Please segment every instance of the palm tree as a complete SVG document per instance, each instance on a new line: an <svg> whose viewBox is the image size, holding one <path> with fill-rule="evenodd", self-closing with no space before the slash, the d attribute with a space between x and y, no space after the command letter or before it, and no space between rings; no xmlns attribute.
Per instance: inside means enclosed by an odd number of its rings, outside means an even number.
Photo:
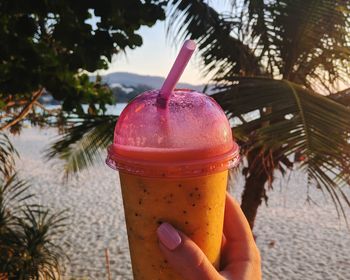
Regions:
<svg viewBox="0 0 350 280"><path fill-rule="evenodd" d="M54 240L61 236L66 228L65 223L67 216L62 212L53 213L39 205L30 204L28 200L32 195L28 193L30 187L24 180L19 180L17 175L13 174L7 181L0 181L0 277L5 275L10 279L60 279L60 261L66 257L62 248L56 244Z"/></svg>
<svg viewBox="0 0 350 280"><path fill-rule="evenodd" d="M172 1L176 8L171 15L170 26L176 32L197 40L204 60L206 73L213 73L215 79L219 84L214 96L230 117L237 119L233 132L241 145L243 154L247 160L247 165L243 170L246 180L242 197L242 208L252 228L260 204L266 198L266 187L271 187L275 169L283 172L295 164L307 172L310 184L312 180L318 188L328 192L339 213L345 215L344 208L350 204L343 190L348 183L350 147L348 141L350 110L315 92L331 93L336 83L340 81L346 82L350 73L349 63L350 41L347 30L350 24L350 10L347 0L317 0L305 1L299 0L263 1L245 1L232 1L233 14L229 16L220 15L203 1ZM255 119L246 117L255 113Z"/></svg>
<svg viewBox="0 0 350 280"><path fill-rule="evenodd" d="M15 168L15 158L17 154L8 137L4 134L0 134L0 244L0 279L59 279L60 260L65 257L64 250L53 241L64 232L67 217L65 211L54 213L39 205L34 204L29 201L33 196L30 192L30 186L26 181L19 179L19 176L14 172Z"/></svg>
<svg viewBox="0 0 350 280"><path fill-rule="evenodd" d="M350 206L349 200L343 189L348 187L350 148L349 142L350 122L350 110L339 102L345 99L323 96L333 92L338 81L346 81L350 73L349 65L350 41L348 33L350 8L346 0L274 0L270 1L256 0L232 1L232 14L220 14L208 5L208 1L192 0L174 0L169 2L169 34L174 34L178 40L189 37L197 41L203 64L203 73L212 76L217 85L213 96L225 110L229 118L234 119L233 132L241 147L242 155L247 160L243 170L246 180L242 197L242 208L253 229L258 207L267 196L267 190L272 187L275 170L280 170L283 174L287 168L297 167L307 171L310 184L329 194L339 214L345 216L344 207ZM109 121L102 128L98 128L99 122L89 118L82 118L64 135L61 141L53 146L49 152L49 156L62 155L67 161L65 166L66 172L75 171L94 163L99 156L100 148L104 149L111 139L114 123ZM113 116L103 116L110 120ZM110 133L110 139L105 133Z"/></svg>

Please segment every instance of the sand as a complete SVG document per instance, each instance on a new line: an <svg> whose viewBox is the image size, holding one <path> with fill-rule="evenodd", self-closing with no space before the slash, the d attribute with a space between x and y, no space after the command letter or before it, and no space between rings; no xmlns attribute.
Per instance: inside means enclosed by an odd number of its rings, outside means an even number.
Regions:
<svg viewBox="0 0 350 280"><path fill-rule="evenodd" d="M65 247L70 260L64 261L63 279L107 279L105 264L105 248L109 249L112 279L132 279L131 268L126 234L122 201L117 173L102 164L81 173L66 184L63 183L60 162L56 160L49 163L42 159L42 152L57 134L54 130L40 130L36 128L25 128L20 136L11 137L21 156L17 164L21 177L29 180L32 184L32 190L36 195L36 200L55 211L69 209L70 216L67 231L57 242ZM261 251L264 280L300 279L307 280L350 279L350 232L337 217L335 209L330 200L325 198L322 193L311 186L310 195L317 204L306 202L306 175L300 171L294 171L286 178L276 175L274 190L268 193L270 205L262 205L259 209L255 230L258 245ZM244 181L239 175L234 186L233 192L239 201ZM346 212L350 218L350 211Z"/></svg>

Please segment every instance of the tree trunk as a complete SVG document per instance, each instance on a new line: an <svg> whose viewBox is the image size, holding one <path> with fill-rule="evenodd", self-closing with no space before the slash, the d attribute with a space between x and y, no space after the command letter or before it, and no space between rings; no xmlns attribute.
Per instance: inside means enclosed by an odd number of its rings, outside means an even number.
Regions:
<svg viewBox="0 0 350 280"><path fill-rule="evenodd" d="M255 169L255 173L253 169L247 177L242 196L242 200L241 207L247 219L252 230L253 230L255 220L257 213L258 208L261 204L265 195L265 189L264 187L267 180L267 176L265 172L260 172Z"/></svg>

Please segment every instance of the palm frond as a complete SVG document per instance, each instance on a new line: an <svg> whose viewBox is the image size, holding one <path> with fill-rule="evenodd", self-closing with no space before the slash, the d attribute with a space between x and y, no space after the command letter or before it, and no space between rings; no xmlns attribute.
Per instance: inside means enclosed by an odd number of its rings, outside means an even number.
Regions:
<svg viewBox="0 0 350 280"><path fill-rule="evenodd" d="M271 74L275 77L279 76L309 88L326 90L330 92L335 83L340 80L347 82L350 71L348 60L350 51L348 29L350 25L349 15L350 8L346 0L311 0L306 2L302 0L286 0L265 2L261 0L251 1L246 0L242 9L247 11L248 15L246 33L251 34L250 41L264 67L264 72Z"/></svg>
<svg viewBox="0 0 350 280"><path fill-rule="evenodd" d="M62 211L57 213L52 214L47 210L39 206L35 207L27 207L23 209L21 217L17 221L17 226L19 229L17 236L16 243L13 245L16 250L14 255L8 262L15 262L19 270L13 269L8 274L16 279L39 279L38 276L41 275L45 279L60 279L59 271L60 267L59 266L61 259L67 257L63 250L60 246L57 246L55 240L65 232L67 224L66 225L67 218L66 211Z"/></svg>
<svg viewBox="0 0 350 280"><path fill-rule="evenodd" d="M50 159L57 157L64 160L64 168L66 177L75 172L80 171L97 163L104 162L101 155L101 151L106 149L108 145L112 143L113 139L113 134L115 123L118 117L113 115L105 115L103 116L96 116L92 117L88 116L82 117L78 119L70 119L73 126L53 144L51 146L46 152L46 158Z"/></svg>
<svg viewBox="0 0 350 280"><path fill-rule="evenodd" d="M0 229L9 227L14 224L19 213L28 202L29 197L30 198L34 196L29 191L30 185L25 181L19 179L16 173L9 178L4 180L0 180Z"/></svg>
<svg viewBox="0 0 350 280"><path fill-rule="evenodd" d="M244 44L238 37L232 36L231 32L236 29L240 28L241 22L239 18L234 18L219 14L216 10L209 6L206 1L190 0L183 1L173 0L169 2L170 7L169 12L168 33L175 33L177 39L182 40L187 37L197 41L199 51L204 63L203 68L206 74L212 72L215 78L221 77L228 73L233 73L237 74L244 73L248 75L257 74L261 74L260 69L261 65L258 59L248 45Z"/></svg>
<svg viewBox="0 0 350 280"><path fill-rule="evenodd" d="M300 168L305 169L311 179L329 194L341 214L345 217L344 205L350 206L349 201L336 182L348 183L350 171L350 145L349 141L350 129L350 109L326 97L322 96L300 86L284 80L275 80L264 78L237 78L227 81L233 84L222 86L213 96L228 114L229 118L236 120L233 130L236 137L242 143L243 153L248 154L251 150L256 148L285 156L298 155L302 158ZM245 119L244 123L239 122L237 116Z"/></svg>
<svg viewBox="0 0 350 280"><path fill-rule="evenodd" d="M333 92L338 80L348 83L350 72L348 60L350 51L348 30L350 26L350 7L346 0L312 0L308 1L300 0L264 1L260 0L232 1L237 8L228 15L220 14L210 7L207 1L188 0L184 1L173 0L169 2L171 7L169 13L168 33L179 39L187 37L197 40L203 63L204 74L213 73L216 81L228 75L239 76L263 75L269 77L283 78L305 86L316 91L324 91Z"/></svg>
<svg viewBox="0 0 350 280"><path fill-rule="evenodd" d="M2 132L0 132L0 174L5 178L7 178L11 176L14 171L15 163L15 158L19 156L16 150L13 146L10 140L6 134Z"/></svg>
<svg viewBox="0 0 350 280"><path fill-rule="evenodd" d="M349 107L350 105L350 90L348 87L347 89L339 91L334 94L330 95L329 97L337 102Z"/></svg>
<svg viewBox="0 0 350 280"><path fill-rule="evenodd" d="M341 72L345 71L349 74L349 67L343 64L344 58L349 55L350 49L348 46L348 33L349 21L348 17L350 10L346 1L340 0L314 0L305 2L301 0L293 1L285 0L276 2L276 4L269 7L273 20L273 32L270 37L270 49L276 44L281 61L279 64L275 64L279 69L284 78L309 87L316 86L316 82L322 82L324 87L329 91L331 86L337 80L342 77ZM297 24L290 24L294 22Z"/></svg>
<svg viewBox="0 0 350 280"><path fill-rule="evenodd" d="M15 172L12 176L4 180L0 180L0 271L7 274L10 279L37 279L39 274L43 276L43 279L59 279L59 275L55 272L59 271L59 261L65 256L61 247L57 245L54 241L57 237L61 236L66 228L66 222L67 216L65 211L52 214L41 206L31 203L29 199L33 196L30 192L30 185L25 181L19 179Z"/></svg>

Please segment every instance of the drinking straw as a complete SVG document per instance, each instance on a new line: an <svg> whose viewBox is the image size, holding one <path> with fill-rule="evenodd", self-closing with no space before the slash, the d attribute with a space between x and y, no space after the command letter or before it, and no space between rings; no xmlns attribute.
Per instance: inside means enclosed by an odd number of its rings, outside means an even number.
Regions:
<svg viewBox="0 0 350 280"><path fill-rule="evenodd" d="M168 75L163 84L157 99L157 105L160 107L165 108L167 104L170 95L174 89L184 70L188 63L196 47L195 41L191 40L186 40L183 45L170 71Z"/></svg>

